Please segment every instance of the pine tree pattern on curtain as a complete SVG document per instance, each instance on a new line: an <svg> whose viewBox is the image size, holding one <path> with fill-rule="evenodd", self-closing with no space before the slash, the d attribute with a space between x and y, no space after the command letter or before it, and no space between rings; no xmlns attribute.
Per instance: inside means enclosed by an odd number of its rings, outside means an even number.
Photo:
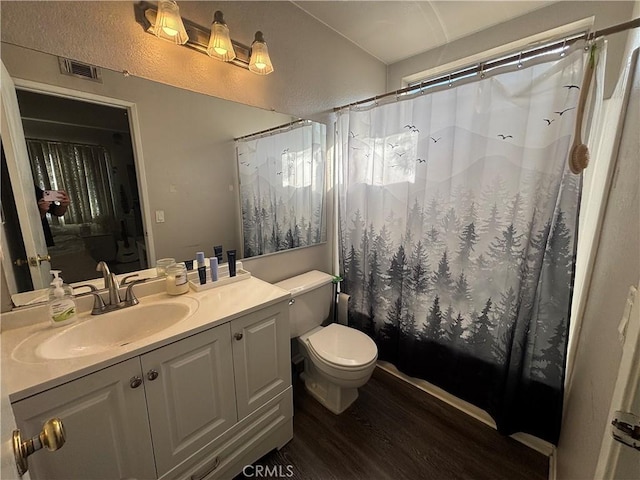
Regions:
<svg viewBox="0 0 640 480"><path fill-rule="evenodd" d="M326 126L315 122L309 122L285 131L281 131L264 136L236 141L239 170L244 248L244 258L320 243L326 240L326 227L324 213Z"/></svg>
<svg viewBox="0 0 640 480"><path fill-rule="evenodd" d="M502 433L527 432L556 444L558 438L562 408L564 372L581 179L568 171L567 162L583 71L584 53L579 49L561 59L503 73L474 82L366 109L351 109L338 115L336 152L338 174L342 290L351 295L349 322L376 340L381 360L390 361L407 374L423 378L490 412Z"/></svg>

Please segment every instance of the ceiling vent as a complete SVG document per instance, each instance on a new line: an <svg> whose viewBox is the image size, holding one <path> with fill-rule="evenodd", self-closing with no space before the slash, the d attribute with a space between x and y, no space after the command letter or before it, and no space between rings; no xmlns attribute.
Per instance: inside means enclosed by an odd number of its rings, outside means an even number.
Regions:
<svg viewBox="0 0 640 480"><path fill-rule="evenodd" d="M99 67L94 66L66 58L58 57L60 66L61 73L81 78L98 82L102 82L101 76L101 72Z"/></svg>

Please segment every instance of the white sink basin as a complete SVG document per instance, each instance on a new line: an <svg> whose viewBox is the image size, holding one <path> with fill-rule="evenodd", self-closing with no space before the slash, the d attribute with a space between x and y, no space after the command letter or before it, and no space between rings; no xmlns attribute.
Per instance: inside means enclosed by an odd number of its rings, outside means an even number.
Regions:
<svg viewBox="0 0 640 480"><path fill-rule="evenodd" d="M13 353L15 359L25 361L60 360L93 355L119 348L156 334L186 319L197 310L198 303L195 299L185 298L178 301L167 301L145 304L141 303L135 306L99 315L82 314L77 323L61 329L48 327L33 335L16 347Z"/></svg>

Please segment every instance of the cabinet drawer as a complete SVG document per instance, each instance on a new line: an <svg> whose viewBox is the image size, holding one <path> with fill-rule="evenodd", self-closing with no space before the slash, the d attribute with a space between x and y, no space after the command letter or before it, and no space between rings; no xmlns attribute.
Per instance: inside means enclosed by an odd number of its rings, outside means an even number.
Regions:
<svg viewBox="0 0 640 480"><path fill-rule="evenodd" d="M189 480L210 480L224 478L232 478L239 473L246 464L250 464L275 448L280 448L293 438L293 392L291 386L271 400L241 421L230 430L201 450L190 459L160 478L160 480L180 479Z"/></svg>

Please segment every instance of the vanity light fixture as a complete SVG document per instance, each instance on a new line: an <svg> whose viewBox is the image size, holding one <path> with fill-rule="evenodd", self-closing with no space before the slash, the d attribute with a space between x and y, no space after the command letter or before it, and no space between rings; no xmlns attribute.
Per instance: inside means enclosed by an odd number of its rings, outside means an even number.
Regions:
<svg viewBox="0 0 640 480"><path fill-rule="evenodd" d="M251 55L249 65L249 70L260 75L266 75L274 71L269 55L267 45L264 39L263 33L261 31L257 31L251 47Z"/></svg>
<svg viewBox="0 0 640 480"><path fill-rule="evenodd" d="M230 38L228 28L225 22L221 11L215 11L211 30L207 29L187 20L180 18L176 2L171 0L160 0L157 8L148 2L142 1L135 6L136 18L147 32L193 49L217 59L239 66L259 75L266 75L274 71L274 70L262 32L256 32L254 41L250 47ZM160 11L164 4L170 4L177 14L184 29L184 42L175 41L175 37L167 37L163 27L158 28L161 24ZM166 24L171 32L175 23ZM160 29L164 33L158 33Z"/></svg>
<svg viewBox="0 0 640 480"><path fill-rule="evenodd" d="M158 3L158 8L156 20L154 24L154 34L158 37L180 45L185 44L189 39L179 12L179 8L175 0L160 0Z"/></svg>
<svg viewBox="0 0 640 480"><path fill-rule="evenodd" d="M236 56L229 34L229 30L223 18L223 13L219 10L214 13L214 20L211 27L211 32L207 50L207 54L212 57L226 62L234 59Z"/></svg>

